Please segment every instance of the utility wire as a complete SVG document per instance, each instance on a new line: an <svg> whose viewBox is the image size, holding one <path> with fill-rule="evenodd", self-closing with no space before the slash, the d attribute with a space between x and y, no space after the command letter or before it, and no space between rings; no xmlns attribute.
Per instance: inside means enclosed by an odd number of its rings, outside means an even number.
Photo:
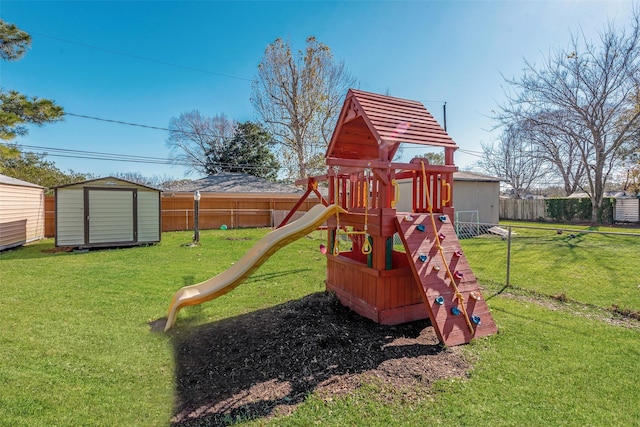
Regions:
<svg viewBox="0 0 640 427"><path fill-rule="evenodd" d="M188 66L181 65L164 61L157 60L127 53L105 48L95 46L70 40L44 34L27 30L24 30L31 34L55 40L88 48L102 51L117 55L129 57L150 62L198 72L223 77L244 81L252 82L252 79L210 71Z"/></svg>
<svg viewBox="0 0 640 427"><path fill-rule="evenodd" d="M171 158L162 158L99 152L78 150L49 147L37 146L20 144L16 144L17 148L30 150L31 153L43 155L49 157L76 158L106 161L112 161L136 163L172 165L191 166L192 164L186 160ZM236 168L245 170L258 169L279 169L266 166L253 164L231 163L209 163L213 167L219 167Z"/></svg>
<svg viewBox="0 0 640 427"><path fill-rule="evenodd" d="M172 133L179 133L187 135L196 136L201 136L203 135L215 138L221 138L225 139L230 137L228 136L207 132L194 132L176 129L172 129L155 126L141 124L111 119L107 119L93 116L76 114L75 113L65 112L65 115L76 117L111 123L144 128L164 131Z"/></svg>

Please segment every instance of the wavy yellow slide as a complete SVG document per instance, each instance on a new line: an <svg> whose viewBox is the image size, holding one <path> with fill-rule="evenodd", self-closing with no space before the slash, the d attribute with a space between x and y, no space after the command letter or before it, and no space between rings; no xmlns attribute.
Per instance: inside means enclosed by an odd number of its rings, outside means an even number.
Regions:
<svg viewBox="0 0 640 427"><path fill-rule="evenodd" d="M230 291L239 285L270 257L274 253L279 249L296 240L306 235L320 226L329 218L337 213L347 213L342 208L336 205L325 206L317 204L299 219L269 233L255 244L243 257L227 270L201 283L183 287L175 293L171 302L166 322L165 331L172 327L175 322L178 311L185 306L196 305L216 298Z"/></svg>

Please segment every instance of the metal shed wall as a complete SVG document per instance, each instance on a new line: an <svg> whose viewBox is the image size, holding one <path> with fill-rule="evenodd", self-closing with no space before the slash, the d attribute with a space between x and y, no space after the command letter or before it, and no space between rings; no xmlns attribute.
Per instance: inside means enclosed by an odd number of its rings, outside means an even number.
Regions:
<svg viewBox="0 0 640 427"><path fill-rule="evenodd" d="M615 206L615 222L631 222L635 223L640 222L640 199L636 198L617 198Z"/></svg>
<svg viewBox="0 0 640 427"><path fill-rule="evenodd" d="M30 242L39 240L44 237L44 188L36 185L6 177L7 179L0 180L0 250L16 247Z"/></svg>
<svg viewBox="0 0 640 427"><path fill-rule="evenodd" d="M499 221L499 197L500 185L499 181L465 180L457 179L454 172L453 199L453 206L456 212L462 213L459 220L464 221L471 221L487 224L497 224ZM412 185L412 180L402 180L398 182L399 186L399 199L396 208L399 212L410 212L412 208L412 201L411 197ZM479 212L477 218L472 218L463 212L475 211Z"/></svg>
<svg viewBox="0 0 640 427"><path fill-rule="evenodd" d="M113 246L130 246L159 242L161 238L161 230L160 191L153 188L110 177L55 188L56 246L102 247Z"/></svg>

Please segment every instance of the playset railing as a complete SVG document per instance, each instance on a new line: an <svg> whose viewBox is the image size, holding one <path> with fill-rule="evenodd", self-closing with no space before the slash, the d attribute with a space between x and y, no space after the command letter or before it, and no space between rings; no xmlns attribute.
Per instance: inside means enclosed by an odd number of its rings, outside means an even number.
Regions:
<svg viewBox="0 0 640 427"><path fill-rule="evenodd" d="M392 163L338 159L327 159L330 166L329 172L326 177L329 189L329 203L336 203L346 210L354 212L360 211L366 207L368 210L384 208L394 208L399 198L399 190L398 181L402 179L412 179L412 187L411 194L413 211L419 213L427 213L430 206L435 212L442 212L444 208L452 208L452 190L453 172L458 169L454 166L431 165L425 164L423 174L422 165L419 159L411 163Z"/></svg>

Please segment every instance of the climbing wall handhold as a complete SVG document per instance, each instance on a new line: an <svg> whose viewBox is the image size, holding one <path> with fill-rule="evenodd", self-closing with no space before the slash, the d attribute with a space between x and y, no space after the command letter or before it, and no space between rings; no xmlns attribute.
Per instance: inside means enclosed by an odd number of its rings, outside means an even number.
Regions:
<svg viewBox="0 0 640 427"><path fill-rule="evenodd" d="M421 232L424 232L425 230L425 226L422 224L420 224L416 226L416 229Z"/></svg>
<svg viewBox="0 0 640 427"><path fill-rule="evenodd" d="M434 302L439 305L443 305L445 301L444 297L440 296L439 296L434 299Z"/></svg>
<svg viewBox="0 0 640 427"><path fill-rule="evenodd" d="M439 240L441 241L445 240L446 236L442 233L441 232L438 236Z"/></svg>
<svg viewBox="0 0 640 427"><path fill-rule="evenodd" d="M451 308L451 313L455 316L457 316L461 314L461 310L456 306L455 306Z"/></svg>
<svg viewBox="0 0 640 427"><path fill-rule="evenodd" d="M469 295L470 298L474 300L479 300L481 299L481 295L475 292L471 292Z"/></svg>
<svg viewBox="0 0 640 427"><path fill-rule="evenodd" d="M471 320L474 324L479 325L481 324L481 318L479 316L475 315L473 315L472 317L471 315Z"/></svg>
<svg viewBox="0 0 640 427"><path fill-rule="evenodd" d="M404 219L407 221L413 221L413 217L409 214L407 215L406 215Z"/></svg>
<svg viewBox="0 0 640 427"><path fill-rule="evenodd" d="M436 263L433 267L433 268L435 271L439 271L440 270L440 266L437 264Z"/></svg>
<svg viewBox="0 0 640 427"><path fill-rule="evenodd" d="M461 280L463 277L463 273L460 272L456 270L453 275L455 279Z"/></svg>
<svg viewBox="0 0 640 427"><path fill-rule="evenodd" d="M463 251L461 250L457 250L459 251L454 252L454 256L457 257L461 257L463 255Z"/></svg>
<svg viewBox="0 0 640 427"><path fill-rule="evenodd" d="M441 215L440 217L439 215L439 220L444 223L447 222L447 217L445 215Z"/></svg>
<svg viewBox="0 0 640 427"><path fill-rule="evenodd" d="M422 254L418 256L418 259L422 262L426 262L428 260L428 256L424 254Z"/></svg>

